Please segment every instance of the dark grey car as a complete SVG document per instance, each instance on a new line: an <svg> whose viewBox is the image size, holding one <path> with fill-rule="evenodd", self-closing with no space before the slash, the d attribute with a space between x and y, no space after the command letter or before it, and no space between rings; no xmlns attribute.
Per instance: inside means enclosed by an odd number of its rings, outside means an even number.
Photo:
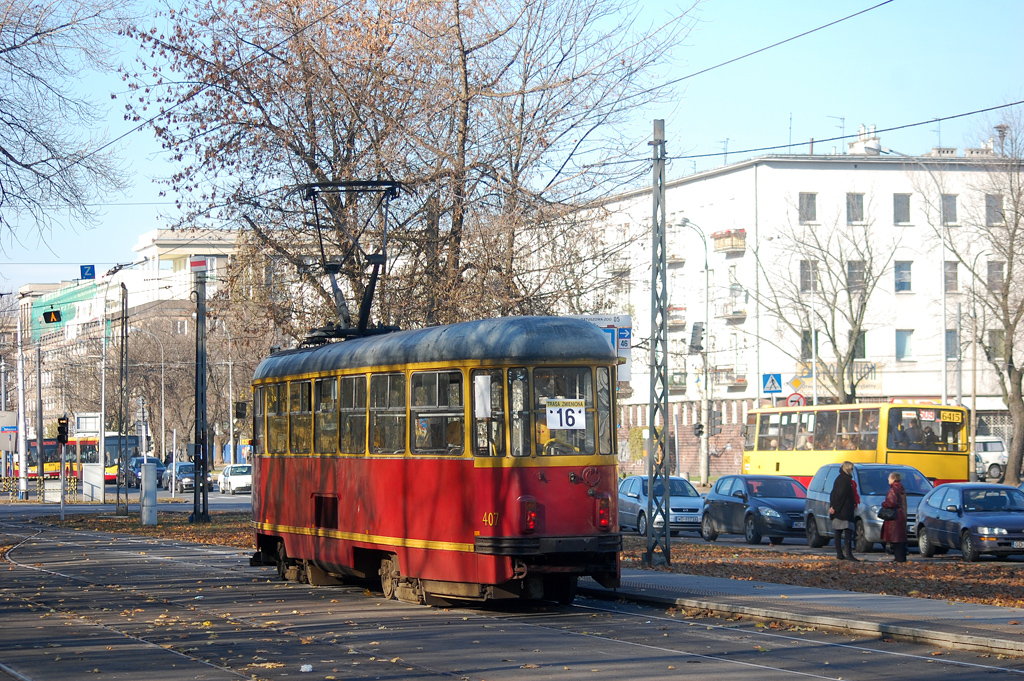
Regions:
<svg viewBox="0 0 1024 681"><path fill-rule="evenodd" d="M855 551L862 553L869 551L881 540L882 520L877 517L877 513L889 489L888 477L891 472L899 472L907 495L908 517L908 540L916 541L916 514L921 498L933 488L931 482L915 468L901 465L856 463L852 474L862 502L855 507ZM831 463L821 467L813 477L808 488L805 511L807 541L810 546L817 548L824 546L834 535L829 514L831 490L840 470L841 463Z"/></svg>
<svg viewBox="0 0 1024 681"><path fill-rule="evenodd" d="M618 502L619 526L623 529L635 529L638 534L646 535L648 518L648 476L631 476L624 479L619 485ZM683 477L670 477L670 531L674 533L684 531L700 532L700 516L703 500L695 488ZM653 527L660 530L664 525L664 520L660 514L655 517ZM655 490L656 498L661 496L662 490L660 486Z"/></svg>

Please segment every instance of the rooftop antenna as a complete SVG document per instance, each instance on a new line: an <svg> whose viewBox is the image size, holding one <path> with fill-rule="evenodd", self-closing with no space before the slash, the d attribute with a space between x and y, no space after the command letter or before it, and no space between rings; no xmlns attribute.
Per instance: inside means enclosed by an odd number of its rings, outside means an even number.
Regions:
<svg viewBox="0 0 1024 681"><path fill-rule="evenodd" d="M937 118L933 120L935 120L937 124L937 128L932 131L937 133L938 141L938 145L937 143L938 148L942 148L941 137L941 119Z"/></svg>
<svg viewBox="0 0 1024 681"><path fill-rule="evenodd" d="M724 156L723 161L723 165L727 165L728 161L728 144L731 138L727 138L723 141L720 141L721 144L723 144L723 152Z"/></svg>
<svg viewBox="0 0 1024 681"><path fill-rule="evenodd" d="M841 121L839 126L841 132L841 136L842 144L844 145L843 150L843 154L846 154L845 141L845 117L835 116L828 115L828 119L829 118Z"/></svg>

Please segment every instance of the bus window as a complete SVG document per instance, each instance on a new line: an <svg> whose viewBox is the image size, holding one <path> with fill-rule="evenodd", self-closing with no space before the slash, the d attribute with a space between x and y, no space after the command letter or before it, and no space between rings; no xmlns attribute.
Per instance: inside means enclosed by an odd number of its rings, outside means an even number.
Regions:
<svg viewBox="0 0 1024 681"><path fill-rule="evenodd" d="M873 451L877 449L879 417L879 409L865 409L862 415L861 434L859 446L860 450L866 450Z"/></svg>
<svg viewBox="0 0 1024 681"><path fill-rule="evenodd" d="M340 408L339 442L340 452L347 454L364 454L366 449L366 422L367 394L366 377L362 375L342 377L340 381L339 408Z"/></svg>
<svg viewBox="0 0 1024 681"><path fill-rule="evenodd" d="M746 422L743 427L744 444L744 448L746 451L750 451L754 449L756 442L756 434L757 414L749 413L746 418Z"/></svg>
<svg viewBox="0 0 1024 681"><path fill-rule="evenodd" d="M291 381L289 385L289 445L291 453L311 454L312 436L312 386L310 381Z"/></svg>
<svg viewBox="0 0 1024 681"><path fill-rule="evenodd" d="M473 452L475 456L486 457L503 457L505 453L505 435L504 378L502 370L474 370L471 375L471 385L473 412ZM487 406L486 410L476 408L482 403Z"/></svg>
<svg viewBox="0 0 1024 681"><path fill-rule="evenodd" d="M413 453L427 453L461 455L464 450L464 426L463 374L459 371L441 372L417 372L411 376L411 416L413 428L411 445Z"/></svg>
<svg viewBox="0 0 1024 681"><path fill-rule="evenodd" d="M397 454L405 452L406 420L405 378L404 374L375 374L370 377L370 430L372 434L371 451L375 453L386 453Z"/></svg>
<svg viewBox="0 0 1024 681"><path fill-rule="evenodd" d="M859 410L844 410L839 413L838 427L839 431L836 448L843 450L854 450L859 448L860 436L860 417L861 415Z"/></svg>
<svg viewBox="0 0 1024 681"><path fill-rule="evenodd" d="M338 420L337 379L333 378L316 380L314 384L314 449L316 453L336 453L338 446Z"/></svg>
<svg viewBox="0 0 1024 681"><path fill-rule="evenodd" d="M526 368L511 368L508 373L510 419L511 453L515 457L529 456L531 451L530 424L530 413L528 407L528 374Z"/></svg>
<svg viewBox="0 0 1024 681"><path fill-rule="evenodd" d="M805 451L813 449L814 436L815 430L815 412L809 411L807 412L800 412L796 446L797 450Z"/></svg>
<svg viewBox="0 0 1024 681"><path fill-rule="evenodd" d="M608 367L597 367L597 397L598 401L597 410L598 440L601 454L609 455L614 454L612 434L612 417L610 379L610 371Z"/></svg>
<svg viewBox="0 0 1024 681"><path fill-rule="evenodd" d="M267 452L273 454L283 454L287 452L287 424L285 383L265 386L267 422Z"/></svg>
<svg viewBox="0 0 1024 681"><path fill-rule="evenodd" d="M794 449L796 437L798 413L786 413L781 415L781 420L779 448L780 451L790 451Z"/></svg>
<svg viewBox="0 0 1024 681"><path fill-rule="evenodd" d="M758 451L775 451L778 446L778 442L780 415L777 413L761 414L759 427L758 446Z"/></svg>
<svg viewBox="0 0 1024 681"><path fill-rule="evenodd" d="M835 411L822 411L818 413L815 426L814 445L814 450L829 450L834 449L836 437L837 415Z"/></svg>
<svg viewBox="0 0 1024 681"><path fill-rule="evenodd" d="M538 367L533 371L535 420L537 435L537 455L565 455L592 454L596 453L595 432L596 425L592 374L591 369L586 367ZM583 419L577 418L578 411L582 407Z"/></svg>

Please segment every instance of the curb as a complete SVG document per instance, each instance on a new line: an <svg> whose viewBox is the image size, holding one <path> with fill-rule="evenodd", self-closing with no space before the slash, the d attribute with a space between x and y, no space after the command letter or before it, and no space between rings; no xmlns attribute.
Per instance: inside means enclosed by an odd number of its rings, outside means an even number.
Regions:
<svg viewBox="0 0 1024 681"><path fill-rule="evenodd" d="M738 614L765 620L770 620L805 626L810 625L864 635L868 634L918 643L926 643L953 649L1000 653L1016 656L1024 656L1024 642L963 634L956 634L917 627L889 624L860 620L796 613L790 611L748 606L690 598L663 596L622 589L612 590L580 584L577 593L605 600L625 599L634 602L653 605L666 605L707 610L719 614Z"/></svg>

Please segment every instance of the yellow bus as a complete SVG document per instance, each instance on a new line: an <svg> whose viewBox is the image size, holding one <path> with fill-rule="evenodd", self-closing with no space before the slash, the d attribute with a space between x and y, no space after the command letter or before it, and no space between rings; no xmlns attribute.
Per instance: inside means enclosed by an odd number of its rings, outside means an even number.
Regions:
<svg viewBox="0 0 1024 681"><path fill-rule="evenodd" d="M838 462L901 464L914 467L936 484L968 480L969 466L967 410L962 407L906 402L895 402L888 404L866 404L795 407L760 408L748 412L744 430L743 474L776 474L794 477L806 485L823 464Z"/></svg>

